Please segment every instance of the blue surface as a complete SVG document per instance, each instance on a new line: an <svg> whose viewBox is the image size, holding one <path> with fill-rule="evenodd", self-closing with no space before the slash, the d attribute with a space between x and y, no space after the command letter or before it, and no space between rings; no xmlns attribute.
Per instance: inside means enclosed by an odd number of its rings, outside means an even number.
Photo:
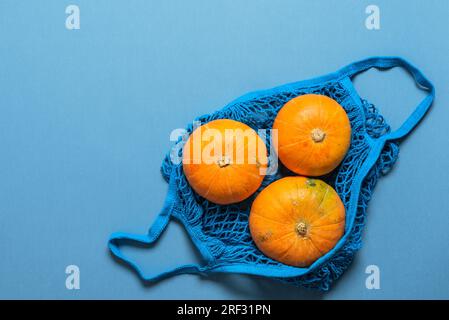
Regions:
<svg viewBox="0 0 449 320"><path fill-rule="evenodd" d="M381 30L369 31L364 26L366 1L177 1L45 1L22 2L1 0L0 5L0 247L0 298L236 298L320 298L324 299L347 298L449 298L448 245L449 206L444 199L449 190L447 122L449 118L449 85L447 1L375 1L381 10ZM248 276L215 275L208 278L186 275L164 281L154 286L144 286L135 275L112 259L106 249L106 240L112 231L145 232L162 205L168 187L159 174L161 159L170 146L169 135L174 128L183 127L196 116L217 109L244 93L331 72L351 62L372 55L397 55L405 57L420 68L436 86L437 97L431 112L413 134L401 144L400 158L393 171L377 185L369 208L363 246L351 267L329 293L322 294ZM360 94L375 104L396 129L423 96L402 70L387 72L371 71L357 78L355 82ZM156 247L131 252L151 270L159 271L179 263L196 261L198 257L181 226L173 222ZM81 8L81 30L65 29L65 6L75 3ZM81 290L67 290L65 286L65 266L77 264L81 271ZM381 290L367 290L365 268L372 264L379 265L381 273Z"/></svg>

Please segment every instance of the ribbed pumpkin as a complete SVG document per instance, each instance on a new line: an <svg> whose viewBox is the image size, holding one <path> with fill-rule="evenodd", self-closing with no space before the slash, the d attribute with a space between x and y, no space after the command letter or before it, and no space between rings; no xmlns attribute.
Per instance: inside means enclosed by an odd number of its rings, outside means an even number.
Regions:
<svg viewBox="0 0 449 320"><path fill-rule="evenodd" d="M323 95L307 94L295 98L289 101L282 107L274 121L273 129L278 129L278 142L274 141L280 160L290 170L298 174L308 176L320 176L328 173L336 168L342 161L350 146L351 132L350 122L344 109L334 100Z"/></svg>
<svg viewBox="0 0 449 320"><path fill-rule="evenodd" d="M253 202L249 218L249 226L252 237L257 247L267 256L284 264L299 267L307 267L334 247L344 233L345 223L345 208L336 191L330 186L321 180L297 176L283 178L274 182L264 189Z"/></svg>
<svg viewBox="0 0 449 320"><path fill-rule="evenodd" d="M190 185L198 194L212 202L223 205L239 202L247 198L255 192L261 185L268 162L266 145L256 132L248 126L240 122L228 119L221 119L209 122L195 129L185 144L183 151L183 170Z"/></svg>

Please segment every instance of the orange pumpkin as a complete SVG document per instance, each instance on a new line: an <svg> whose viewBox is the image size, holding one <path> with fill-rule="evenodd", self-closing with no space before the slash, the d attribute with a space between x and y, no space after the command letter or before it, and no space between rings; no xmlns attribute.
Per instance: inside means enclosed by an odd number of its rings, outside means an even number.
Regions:
<svg viewBox="0 0 449 320"><path fill-rule="evenodd" d="M351 132L350 122L344 109L334 100L326 96L313 94L306 94L288 101L280 110L274 122L273 129L277 129L279 142L273 141L281 161L286 167L297 174L309 176L318 176L326 174L335 169L342 161L350 146Z"/></svg>
<svg viewBox="0 0 449 320"><path fill-rule="evenodd" d="M300 267L307 267L334 247L344 233L345 223L345 209L343 204L335 190L323 181L299 176L287 177L276 181L261 191L253 203L249 218L249 226L252 237L256 245L266 256L285 264Z"/></svg>
<svg viewBox="0 0 449 320"><path fill-rule="evenodd" d="M183 170L190 185L198 194L210 201L219 204L227 204L239 202L247 198L255 192L261 185L268 162L266 145L256 132L248 126L240 122L228 119L222 119L209 122L194 130L185 144L183 151Z"/></svg>

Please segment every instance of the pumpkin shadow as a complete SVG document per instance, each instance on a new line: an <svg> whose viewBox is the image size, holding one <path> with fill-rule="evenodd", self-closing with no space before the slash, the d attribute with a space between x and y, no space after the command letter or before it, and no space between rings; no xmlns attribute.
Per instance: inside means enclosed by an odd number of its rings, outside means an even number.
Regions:
<svg viewBox="0 0 449 320"><path fill-rule="evenodd" d="M346 278L351 278L350 274L355 270L359 270L361 261L356 253L353 258L349 267L339 278L332 283L329 291L322 291L314 289L299 287L273 279L250 275L228 274L219 273L210 275L206 278L201 278L205 281L214 281L234 294L239 296L244 299L277 300L318 300L331 298L335 292L340 291Z"/></svg>
<svg viewBox="0 0 449 320"><path fill-rule="evenodd" d="M205 278L201 278L205 281L213 281L219 284L224 288L230 291L232 294L237 295L244 299L277 300L321 300L326 293L318 290L297 287L271 279L250 275L226 274L213 274Z"/></svg>

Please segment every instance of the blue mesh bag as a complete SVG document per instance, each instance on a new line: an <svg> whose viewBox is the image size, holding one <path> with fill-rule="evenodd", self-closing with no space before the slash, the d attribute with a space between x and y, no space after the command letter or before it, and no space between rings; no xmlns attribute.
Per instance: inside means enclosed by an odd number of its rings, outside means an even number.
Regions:
<svg viewBox="0 0 449 320"><path fill-rule="evenodd" d="M379 178L390 170L399 155L398 142L407 136L424 116L432 104L435 94L433 84L415 67L399 57L374 57L353 63L334 73L309 80L292 83L266 90L249 93L235 100L216 112L195 119L203 124L216 119L229 118L245 123L256 130L271 128L278 111L289 100L300 95L312 93L325 95L337 101L346 111L352 127L351 145L348 152L340 166L323 179L334 187L345 205L346 211L345 233L333 249L306 268L288 266L267 257L256 247L249 232L248 219L252 202L257 194L270 183L291 173L281 168L274 175L267 175L258 191L251 197L239 203L228 205L217 205L197 195L189 185L183 172L182 164L172 163L169 151L162 165L162 175L169 184L169 189L163 208L146 235L138 235L123 233L113 233L107 243L112 254L132 267L143 280L154 282L173 275L188 273L234 273L256 275L275 279L298 286L328 290L330 286L349 266L355 253L361 246L361 235L366 219L367 206ZM371 68L387 69L398 66L404 68L414 79L418 87L429 93L399 128L393 131L376 108L357 94L351 79L358 74ZM150 245L156 242L172 217L182 223L204 259L204 264L186 264L161 273L148 274L121 251L120 245ZM188 133L192 133L192 124L186 128Z"/></svg>

